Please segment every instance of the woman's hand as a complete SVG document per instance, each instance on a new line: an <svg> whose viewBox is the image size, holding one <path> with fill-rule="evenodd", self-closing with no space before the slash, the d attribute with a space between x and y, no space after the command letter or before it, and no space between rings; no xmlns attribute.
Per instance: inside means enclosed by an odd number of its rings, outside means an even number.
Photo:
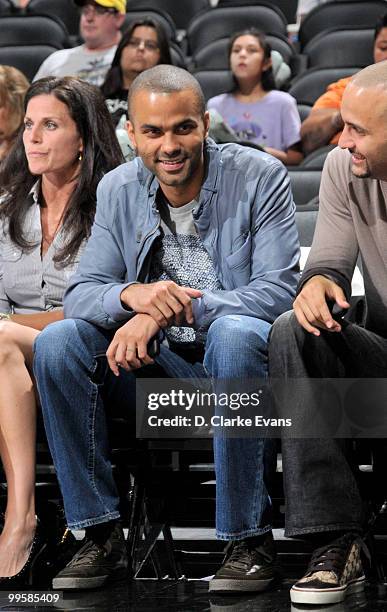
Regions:
<svg viewBox="0 0 387 612"><path fill-rule="evenodd" d="M146 314L138 314L117 330L106 354L109 366L113 373L119 377L119 366L123 368L127 371L131 371L139 368L145 365L151 365L155 361L147 354L147 345L151 338L159 332L160 328L151 316Z"/></svg>

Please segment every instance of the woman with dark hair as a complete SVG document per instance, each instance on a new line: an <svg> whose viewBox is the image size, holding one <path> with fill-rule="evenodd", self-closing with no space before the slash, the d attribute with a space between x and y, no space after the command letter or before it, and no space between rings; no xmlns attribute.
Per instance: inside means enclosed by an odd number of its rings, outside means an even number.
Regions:
<svg viewBox="0 0 387 612"><path fill-rule="evenodd" d="M127 114L127 102L128 90L135 77L145 70L159 64L172 64L167 36L161 24L149 18L133 21L124 34L117 48L111 67L101 88L104 95L115 126L116 126L122 116Z"/></svg>
<svg viewBox="0 0 387 612"><path fill-rule="evenodd" d="M50 323L63 318L62 299L69 276L75 271L81 252L90 233L95 211L97 184L104 174L123 161L104 99L97 87L75 78L48 77L34 82L26 93L24 126L1 170L0 237L0 454L7 480L7 505L3 530L0 536L0 584L8 589L29 581L33 565L43 546L41 530L36 525L34 489L36 410L36 393L32 372L33 343L40 330Z"/></svg>
<svg viewBox="0 0 387 612"><path fill-rule="evenodd" d="M216 110L236 133L241 140L251 142L260 146L286 164L298 164L302 159L300 131L300 119L295 99L287 93L276 90L272 69L271 48L263 33L253 28L235 34L231 39L229 47L230 68L234 79L235 86L231 92L215 96L208 101L208 108Z"/></svg>

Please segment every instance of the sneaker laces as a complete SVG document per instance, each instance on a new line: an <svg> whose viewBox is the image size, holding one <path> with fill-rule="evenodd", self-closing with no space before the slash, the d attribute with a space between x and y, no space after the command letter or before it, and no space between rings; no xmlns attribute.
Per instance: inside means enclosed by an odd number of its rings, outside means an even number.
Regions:
<svg viewBox="0 0 387 612"><path fill-rule="evenodd" d="M247 541L243 540L237 543L231 542L231 551L228 558L226 560L224 565L231 569L239 571L245 571L249 569L253 563L257 565L257 562L262 565L266 562L272 562L271 556L266 553L262 545L258 546L249 545ZM227 551L225 556L227 557Z"/></svg>
<svg viewBox="0 0 387 612"><path fill-rule="evenodd" d="M340 574L345 564L347 557L348 547L356 543L363 552L370 562L370 554L362 538L358 534L350 533L339 538L333 542L317 549L313 552L310 563L309 563L306 575L310 575L317 572L333 572L337 576Z"/></svg>
<svg viewBox="0 0 387 612"><path fill-rule="evenodd" d="M103 547L97 545L92 539L86 541L86 542L81 548L74 556L68 565L68 566L75 567L79 565L92 564L99 555L104 551Z"/></svg>

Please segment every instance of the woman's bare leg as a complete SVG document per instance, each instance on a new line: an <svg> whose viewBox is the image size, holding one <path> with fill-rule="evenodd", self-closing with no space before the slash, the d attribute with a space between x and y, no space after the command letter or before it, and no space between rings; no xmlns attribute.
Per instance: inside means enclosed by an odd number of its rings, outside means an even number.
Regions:
<svg viewBox="0 0 387 612"><path fill-rule="evenodd" d="M34 340L39 332L31 328L14 323L0 321L0 454L7 480L7 504L4 528L0 536L0 577L12 576L18 573L27 560L36 525L35 510L35 457L36 435L36 404L34 386L31 376L32 366L32 349Z"/></svg>

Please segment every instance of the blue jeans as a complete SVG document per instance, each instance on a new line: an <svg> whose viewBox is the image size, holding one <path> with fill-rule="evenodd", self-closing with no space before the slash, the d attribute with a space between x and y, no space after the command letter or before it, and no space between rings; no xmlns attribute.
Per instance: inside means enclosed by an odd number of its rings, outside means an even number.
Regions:
<svg viewBox="0 0 387 612"><path fill-rule="evenodd" d="M112 337L112 332L100 329L85 321L68 319L48 326L36 339L34 367L47 435L63 496L68 526L73 529L82 528L120 517L118 507L119 502L109 458L109 447L102 391L108 397L109 387L113 387L133 407L136 375L152 375L152 366L147 366L134 373L122 372L119 378L100 371L97 356L105 353ZM271 530L268 521L270 502L264 482L264 439L239 439L216 436L214 442L217 499L216 508L217 537L227 540L236 540ZM229 315L218 319L209 327L203 363L190 363L163 345L157 361L168 377L181 378L209 377L213 379L267 377L267 341L270 329L270 323L250 317Z"/></svg>

